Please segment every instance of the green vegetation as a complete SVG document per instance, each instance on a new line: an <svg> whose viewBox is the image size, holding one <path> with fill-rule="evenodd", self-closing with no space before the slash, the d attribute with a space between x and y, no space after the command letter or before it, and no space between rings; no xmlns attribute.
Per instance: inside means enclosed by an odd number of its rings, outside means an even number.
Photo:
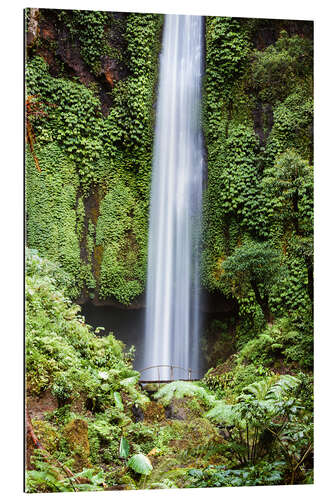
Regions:
<svg viewBox="0 0 333 500"><path fill-rule="evenodd" d="M147 250L147 232L153 131L155 88L162 19L160 15L127 14L120 18L107 13L84 11L51 11L55 13L56 19L68 32L68 39L74 53L79 49L80 57L96 76L101 75L101 64L107 54L127 76L112 83L107 90L113 103L107 116L102 115L102 104L96 94L100 84L98 80L86 86L75 77L66 74L65 68L54 77L49 65L40 55L38 43L29 51L26 72L27 96L31 96L29 119L34 138L34 153L40 163L41 173L36 169L32 152L27 147L27 242L29 247L38 249L42 255L60 264L72 277L74 284L71 294L74 299L86 290L102 299L113 298L126 304L142 293L145 285ZM49 44L50 57L62 65L56 48ZM118 221L113 233L109 227L110 217ZM41 17L50 15L50 11L42 11ZM123 46L120 62L119 51L118 46Z"/></svg>
<svg viewBox="0 0 333 500"><path fill-rule="evenodd" d="M298 483L312 482L311 456L313 452L312 397L312 378L299 371L296 376L276 374L268 368L263 368L268 363L270 353L283 347L261 341L255 348L248 343L239 353L232 369L216 376L213 368L200 383L177 381L161 386L151 401L138 384L139 374L132 368L121 343L110 333L107 337L98 337L79 314L79 306L73 305L65 292L71 279L60 267L40 257L36 251L27 250L26 273L26 305L27 315L26 350L27 360L27 404L32 431L39 442L39 447L34 446L31 431L27 434L28 464L26 487L29 492L100 490L116 487L126 489ZM249 361L262 368L254 374L247 371ZM228 372L232 375L232 383L223 384ZM139 408L142 415L139 422L135 417Z"/></svg>
<svg viewBox="0 0 333 500"><path fill-rule="evenodd" d="M313 49L311 40L301 35L288 36L288 21L281 30L281 22L266 21L266 26L276 30L277 41L259 50L253 45L258 38L259 21L211 17L206 19L206 73L204 103L204 127L207 149L208 171L208 183L204 201L204 223L202 281L207 288L235 298L239 305L239 320L236 330L235 344L239 347L261 335L266 327L266 322L281 319L289 354L295 362L310 368L312 363L313 307L313 210L312 121L313 117L312 76Z"/></svg>
<svg viewBox="0 0 333 500"><path fill-rule="evenodd" d="M27 88L26 215L27 242L26 263L26 329L27 461L26 490L32 492L83 491L287 484L309 484L313 482L313 151L312 39L305 22L206 17L206 70L204 79L202 120L207 148L207 184L203 199L202 286L222 301L232 298L236 305L229 316L212 318L202 343L209 369L200 382L178 381L143 390L139 384L139 373L133 369L134 347L125 353L123 344L112 334L88 326L75 301L93 299L130 305L144 293L147 261L148 221L156 86L162 22L160 15L48 10L40 9L38 21L43 30L27 50L26 80Z"/></svg>
<svg viewBox="0 0 333 500"><path fill-rule="evenodd" d="M107 35L108 37L112 24L112 14L105 12L95 11L70 10L72 11L59 11L58 16L59 19L69 31L70 37L72 42L79 41L81 55L84 61L96 75L101 71L101 57L107 55L112 56L112 50L110 46L107 42Z"/></svg>

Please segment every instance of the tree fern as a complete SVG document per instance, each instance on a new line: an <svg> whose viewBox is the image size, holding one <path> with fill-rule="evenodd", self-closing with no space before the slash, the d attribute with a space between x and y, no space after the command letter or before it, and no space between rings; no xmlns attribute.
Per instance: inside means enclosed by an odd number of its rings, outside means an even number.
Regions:
<svg viewBox="0 0 333 500"><path fill-rule="evenodd" d="M267 392L266 399L281 399L285 394L294 389L299 385L300 381L299 379L293 376L289 375L282 375L277 382L274 383Z"/></svg>
<svg viewBox="0 0 333 500"><path fill-rule="evenodd" d="M223 401L216 401L215 406L205 414L205 417L212 420L216 422L225 424L226 426L233 425L237 422L237 414L235 410L235 405L231 405L227 404Z"/></svg>
<svg viewBox="0 0 333 500"><path fill-rule="evenodd" d="M239 396L239 401L243 400L247 397L246 396L250 395L255 399L258 401L262 401L265 400L268 392L273 383L273 378L267 378L259 381L257 381L247 386L243 389L243 393Z"/></svg>
<svg viewBox="0 0 333 500"><path fill-rule="evenodd" d="M181 381L176 381L167 384L157 391L157 392L154 396L155 399L159 399L163 404L169 404L172 399L181 399L187 396L197 397L207 404L212 405L215 401L215 396L211 395L203 388L197 385L193 382Z"/></svg>
<svg viewBox="0 0 333 500"><path fill-rule="evenodd" d="M297 378L290 375L282 375L277 381L272 377L261 380L253 383L244 388L242 393L239 398L240 401L244 400L246 396L250 395L258 401L278 400L282 398L286 393L297 387L300 381Z"/></svg>

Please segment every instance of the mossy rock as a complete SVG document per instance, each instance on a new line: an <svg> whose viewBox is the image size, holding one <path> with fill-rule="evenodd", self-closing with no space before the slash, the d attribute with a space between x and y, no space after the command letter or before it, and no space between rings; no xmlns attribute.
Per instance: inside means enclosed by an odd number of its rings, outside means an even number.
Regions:
<svg viewBox="0 0 333 500"><path fill-rule="evenodd" d="M204 446L212 442L216 443L222 440L218 432L214 425L206 419L198 417L189 422L184 430L184 439L188 439L187 440L189 444L188 448L192 449L198 446Z"/></svg>
<svg viewBox="0 0 333 500"><path fill-rule="evenodd" d="M172 456L164 456L157 459L153 461L153 469L151 474L149 478L147 486L149 487L150 484L158 483L164 479L169 479L173 481L177 484L177 480L181 475L182 468L180 468L181 465L178 457ZM175 471L179 471L178 473Z"/></svg>
<svg viewBox="0 0 333 500"><path fill-rule="evenodd" d="M57 450L59 442L59 438L57 430L48 422L44 420L33 419L32 422L33 428L36 435L45 450L51 454L53 454Z"/></svg>
<svg viewBox="0 0 333 500"><path fill-rule="evenodd" d="M63 432L74 458L75 462L75 469L79 471L86 467L91 467L90 458L90 449L88 437L88 425L86 421L81 419L73 419L64 427Z"/></svg>
<svg viewBox="0 0 333 500"><path fill-rule="evenodd" d="M187 482L188 476L188 471L193 467L179 467L181 468L177 468L167 471L165 474L165 479L166 479L173 482L178 488L181 488L185 486Z"/></svg>
<svg viewBox="0 0 333 500"><path fill-rule="evenodd" d="M164 406L160 403L152 401L150 401L145 405L144 410L144 420L145 422L154 423L161 422L165 420L166 416L166 412Z"/></svg>
<svg viewBox="0 0 333 500"><path fill-rule="evenodd" d="M172 399L171 404L166 407L166 414L167 418L179 420L191 420L194 418L196 418L206 411L206 409L202 403L198 398L189 396L181 399Z"/></svg>

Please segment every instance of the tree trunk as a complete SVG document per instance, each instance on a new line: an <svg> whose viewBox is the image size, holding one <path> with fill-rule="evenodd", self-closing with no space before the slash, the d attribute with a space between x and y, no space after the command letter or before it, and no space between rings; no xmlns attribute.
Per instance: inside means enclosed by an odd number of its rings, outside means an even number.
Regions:
<svg viewBox="0 0 333 500"><path fill-rule="evenodd" d="M252 279L251 284L252 288L255 294L255 296L256 300L261 308L262 311L266 321L268 322L272 322L272 317L268 304L268 296L266 295L262 298L259 291L257 284Z"/></svg>

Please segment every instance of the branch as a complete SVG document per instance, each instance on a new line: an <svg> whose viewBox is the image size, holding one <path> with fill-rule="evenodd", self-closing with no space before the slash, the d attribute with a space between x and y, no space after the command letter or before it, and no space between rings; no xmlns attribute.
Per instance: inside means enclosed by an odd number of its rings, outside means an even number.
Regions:
<svg viewBox="0 0 333 500"><path fill-rule="evenodd" d="M45 459L50 465L54 465L54 463L64 471L72 483L72 481L78 484L82 483L79 478L76 478L74 474L68 467L64 465L60 462L54 457L53 457L45 450L40 442L37 437L34 431L29 413L26 407L26 428L27 436L31 435L30 436L32 440L35 447L40 450L41 453ZM78 491L73 483L72 484L74 491ZM84 482L91 482L87 479L85 479Z"/></svg>

